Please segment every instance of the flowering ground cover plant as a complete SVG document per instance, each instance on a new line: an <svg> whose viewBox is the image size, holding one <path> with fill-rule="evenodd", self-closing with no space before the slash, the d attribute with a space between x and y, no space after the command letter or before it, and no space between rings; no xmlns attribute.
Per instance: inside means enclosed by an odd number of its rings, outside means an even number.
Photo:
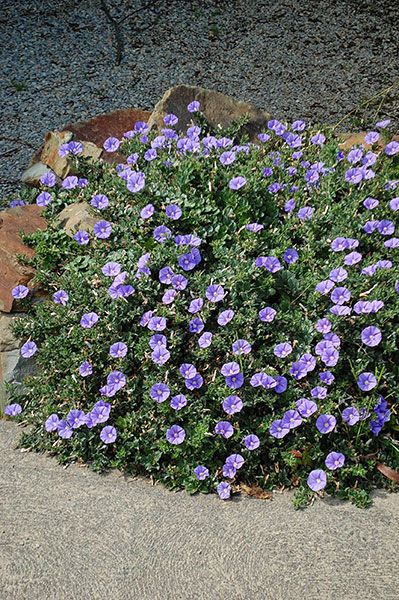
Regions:
<svg viewBox="0 0 399 600"><path fill-rule="evenodd" d="M398 468L397 403L399 389L398 332L399 281L398 273L399 143L387 141L386 122L379 122L365 138L371 149L358 145L345 154L327 128L313 130L300 120L287 126L273 119L255 143L237 139L238 125L225 132L210 132L195 101L188 105L194 121L183 135L176 132L177 117L167 114L161 133L149 132L146 123L136 123L121 141L111 137L104 144L105 151L125 157L119 165L91 164L79 156L83 147L77 141L62 145L60 152L75 159L81 176L69 176L58 186L52 173L42 177L43 189L29 200L46 207L49 229L31 236L40 282L49 290L50 300L30 303L28 289L19 285L12 294L31 316L18 322L15 330L26 339L20 354L36 359L39 369L16 394L6 412L33 425L22 441L25 446L54 453L65 463L82 459L98 471L113 467L132 473L146 473L172 487L195 491L215 491L225 500L243 484L268 489L296 487L295 506L303 506L321 489L348 498L361 507L369 503L368 491L375 485L395 488L376 468L376 463ZM57 224L56 217L67 204L88 202L99 219L92 232L80 230L71 239ZM377 151L377 141L386 138L382 152Z"/></svg>

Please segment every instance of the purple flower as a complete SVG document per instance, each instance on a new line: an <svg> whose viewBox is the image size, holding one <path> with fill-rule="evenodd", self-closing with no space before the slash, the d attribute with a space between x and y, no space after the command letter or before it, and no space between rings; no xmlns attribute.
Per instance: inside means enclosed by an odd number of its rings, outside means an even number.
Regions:
<svg viewBox="0 0 399 600"><path fill-rule="evenodd" d="M271 424L269 431L270 435L275 438L280 439L284 437L289 433L290 429L288 425L281 420L274 420Z"/></svg>
<svg viewBox="0 0 399 600"><path fill-rule="evenodd" d="M220 499L225 500L229 499L231 494L231 487L229 483L225 482L220 482L217 487L217 492L219 496Z"/></svg>
<svg viewBox="0 0 399 600"><path fill-rule="evenodd" d="M111 225L108 221L102 220L96 223L95 222L93 229L95 237L99 238L100 239L105 239L109 238L112 232L112 227Z"/></svg>
<svg viewBox="0 0 399 600"><path fill-rule="evenodd" d="M342 412L342 417L345 422L350 426L352 426L356 424L360 419L360 414L356 407L346 407Z"/></svg>
<svg viewBox="0 0 399 600"><path fill-rule="evenodd" d="M224 298L225 294L225 292L222 286L217 284L214 284L209 286L206 290L205 294L207 299L211 302L215 303L220 301Z"/></svg>
<svg viewBox="0 0 399 600"><path fill-rule="evenodd" d="M347 288L343 287L336 287L332 292L330 297L332 302L336 304L341 305L350 301L351 295L350 291Z"/></svg>
<svg viewBox="0 0 399 600"><path fill-rule="evenodd" d="M235 314L233 310L229 309L228 310L222 311L219 315L217 321L220 326L224 326L228 324L233 318Z"/></svg>
<svg viewBox="0 0 399 600"><path fill-rule="evenodd" d="M201 261L201 256L200 252L197 248L193 248L191 251L182 255L178 259L178 263L181 268L186 271L189 271L195 268Z"/></svg>
<svg viewBox="0 0 399 600"><path fill-rule="evenodd" d="M161 268L159 272L159 278L160 282L164 284L169 285L171 284L174 273L171 267L167 266L162 268Z"/></svg>
<svg viewBox="0 0 399 600"><path fill-rule="evenodd" d="M371 210L375 208L379 205L379 201L377 199L369 197L368 197L363 201L363 205L366 209Z"/></svg>
<svg viewBox="0 0 399 600"><path fill-rule="evenodd" d="M107 196L103 194L96 194L95 196L94 194L90 202L91 206L99 210L102 210L108 208L109 204L109 200Z"/></svg>
<svg viewBox="0 0 399 600"><path fill-rule="evenodd" d="M177 124L178 122L178 117L175 115L171 113L169 114L167 114L163 119L165 125L169 126L173 126Z"/></svg>
<svg viewBox="0 0 399 600"><path fill-rule="evenodd" d="M288 385L288 382L286 378L282 376L277 376L274 378L277 383L278 384L274 387L273 388L274 392L280 394L287 390Z"/></svg>
<svg viewBox="0 0 399 600"><path fill-rule="evenodd" d="M57 429L59 436L64 439L69 439L71 438L73 434L73 430L71 425L65 420L60 420L58 424Z"/></svg>
<svg viewBox="0 0 399 600"><path fill-rule="evenodd" d="M373 373L369 372L365 372L360 374L357 380L357 384L359 388L363 391L369 391L376 387L377 385L377 380Z"/></svg>
<svg viewBox="0 0 399 600"><path fill-rule="evenodd" d="M389 205L390 209L394 211L398 211L399 209L399 197L397 197L390 200Z"/></svg>
<svg viewBox="0 0 399 600"><path fill-rule="evenodd" d="M62 182L62 187L65 189L73 189L77 187L78 185L78 178L75 176L67 176Z"/></svg>
<svg viewBox="0 0 399 600"><path fill-rule="evenodd" d="M25 202L23 200L19 199L14 199L9 202L9 206L10 208L14 208L20 206L25 206Z"/></svg>
<svg viewBox="0 0 399 600"><path fill-rule="evenodd" d="M255 223L251 223L246 225L246 229L251 232L256 233L257 233L265 228L264 227L262 224Z"/></svg>
<svg viewBox="0 0 399 600"><path fill-rule="evenodd" d="M171 398L170 406L175 410L179 410L186 406L187 404L187 400L186 396L182 394L179 394Z"/></svg>
<svg viewBox="0 0 399 600"><path fill-rule="evenodd" d="M316 330L321 333L327 333L331 331L331 327L332 327L331 323L328 319L324 318L319 320L318 320L316 324Z"/></svg>
<svg viewBox="0 0 399 600"><path fill-rule="evenodd" d="M194 314L200 311L203 305L203 301L202 298L198 298L191 301L188 310L188 312Z"/></svg>
<svg viewBox="0 0 399 600"><path fill-rule="evenodd" d="M224 400L222 405L225 412L230 415L237 413L241 411L243 407L243 402L238 396L232 395L230 396L229 396Z"/></svg>
<svg viewBox="0 0 399 600"><path fill-rule="evenodd" d="M284 343L277 344L274 348L274 352L275 356L276 356L280 358L284 358L288 356L292 351L292 345L286 342Z"/></svg>
<svg viewBox="0 0 399 600"><path fill-rule="evenodd" d="M245 462L244 458L239 454L232 454L227 457L225 463L226 466L229 466L236 470L240 469L244 464Z"/></svg>
<svg viewBox="0 0 399 600"><path fill-rule="evenodd" d="M117 430L112 426L106 426L101 430L100 435L100 439L101 439L103 443L108 444L115 442L115 441L117 437Z"/></svg>
<svg viewBox="0 0 399 600"><path fill-rule="evenodd" d="M377 223L377 228L378 232L382 235L388 235L386 236L392 235L395 231L395 226L393 222L388 220L382 220Z"/></svg>
<svg viewBox="0 0 399 600"><path fill-rule="evenodd" d="M361 338L363 343L368 346L372 347L376 346L381 342L382 336L380 329L374 326L370 326L363 329L361 333Z"/></svg>
<svg viewBox="0 0 399 600"><path fill-rule="evenodd" d="M179 370L184 379L190 379L194 378L197 374L197 370L195 366L193 364L189 363L184 363L180 366Z"/></svg>
<svg viewBox="0 0 399 600"><path fill-rule="evenodd" d="M67 421L70 426L74 429L78 429L81 425L85 424L85 414L82 410L76 409L72 409L67 416Z"/></svg>
<svg viewBox="0 0 399 600"><path fill-rule="evenodd" d="M98 322L99 318L99 316L94 312L90 312L85 314L81 317L80 324L82 327L88 329L92 327Z"/></svg>
<svg viewBox="0 0 399 600"><path fill-rule="evenodd" d="M304 121L300 120L297 120L292 123L291 127L293 131L301 132L302 131L306 128L306 124Z"/></svg>
<svg viewBox="0 0 399 600"><path fill-rule="evenodd" d="M283 256L284 261L288 264L292 264L296 262L299 258L299 254L298 253L294 248L288 248L285 252Z"/></svg>
<svg viewBox="0 0 399 600"><path fill-rule="evenodd" d="M126 344L122 342L116 342L110 346L109 353L112 357L117 358L121 358L125 357L128 351L128 348Z"/></svg>
<svg viewBox="0 0 399 600"><path fill-rule="evenodd" d="M327 477L324 471L320 469L316 469L311 471L307 479L307 484L312 491L316 492L324 489L327 483Z"/></svg>
<svg viewBox="0 0 399 600"><path fill-rule="evenodd" d="M194 100L187 105L187 108L188 112L193 113L199 111L200 107L200 102L195 100ZM209 472L208 473L209 475Z"/></svg>
<svg viewBox="0 0 399 600"><path fill-rule="evenodd" d="M199 389L201 388L203 384L203 379L202 377L198 372L195 376L189 379L185 379L185 384L186 388L190 390Z"/></svg>
<svg viewBox="0 0 399 600"><path fill-rule="evenodd" d="M270 256L264 259L262 266L268 271L272 273L274 273L278 271L282 268L280 263L278 259L276 257Z"/></svg>
<svg viewBox="0 0 399 600"><path fill-rule="evenodd" d="M327 385L331 385L335 379L335 377L330 371L326 371L324 372L320 372L320 374L319 376L321 381Z"/></svg>
<svg viewBox="0 0 399 600"><path fill-rule="evenodd" d="M330 272L329 277L329 279L333 281L335 283L339 283L343 281L348 277L348 273L344 268L340 267L335 269L334 269Z"/></svg>
<svg viewBox="0 0 399 600"><path fill-rule="evenodd" d="M317 410L317 405L314 401L306 399L307 398L300 398L300 399L296 401L296 407L298 412L301 416L305 418L310 416L316 412Z"/></svg>
<svg viewBox="0 0 399 600"><path fill-rule="evenodd" d="M325 414L321 414L316 421L316 426L319 432L323 434L327 434L334 430L334 429L336 425L336 419L333 415Z"/></svg>
<svg viewBox="0 0 399 600"><path fill-rule="evenodd" d="M169 359L170 357L170 353L167 349L166 347L160 346L156 346L151 355L151 357L152 361L156 364L161 365L165 364Z"/></svg>
<svg viewBox="0 0 399 600"><path fill-rule="evenodd" d="M155 240L161 243L163 243L170 237L172 233L170 229L167 227L162 225L160 226L159 226L154 229L153 236Z"/></svg>
<svg viewBox="0 0 399 600"><path fill-rule="evenodd" d="M225 381L227 386L233 389L239 389L244 383L244 377L241 372L233 375L230 375L225 377Z"/></svg>
<svg viewBox="0 0 399 600"><path fill-rule="evenodd" d="M171 204L166 207L165 212L167 217L168 217L172 220L177 220L181 217L182 213L182 212L181 208L177 205L175 204Z"/></svg>
<svg viewBox="0 0 399 600"><path fill-rule="evenodd" d="M15 299L22 299L26 297L29 293L29 288L23 285L18 285L12 289L12 297Z"/></svg>
<svg viewBox="0 0 399 600"><path fill-rule="evenodd" d="M166 438L168 442L174 445L178 445L184 442L185 436L186 438L186 433L184 429L181 427L175 424L176 425L172 425L172 427L168 429L166 434Z"/></svg>
<svg viewBox="0 0 399 600"><path fill-rule="evenodd" d="M40 182L44 185L48 187L53 187L56 183L56 177L54 173L50 171L45 172L40 178Z"/></svg>
<svg viewBox="0 0 399 600"><path fill-rule="evenodd" d="M233 178L232 178L229 183L229 187L233 190L237 190L241 188L246 185L247 182L244 176L238 176Z"/></svg>
<svg viewBox="0 0 399 600"><path fill-rule="evenodd" d="M259 313L259 317L261 321L269 323L273 321L276 315L276 310L270 307L264 307L266 308L260 310Z"/></svg>
<svg viewBox="0 0 399 600"><path fill-rule="evenodd" d="M311 137L311 140L312 144L322 146L324 143L326 139L325 135L321 133L319 133Z"/></svg>
<svg viewBox="0 0 399 600"><path fill-rule="evenodd" d="M319 386L317 386L311 389L311 395L313 398L322 399L326 398L327 394L327 390L325 387Z"/></svg>
<svg viewBox="0 0 399 600"><path fill-rule="evenodd" d="M86 377L92 374L93 370L93 368L91 364L87 361L84 361L79 367L79 373L82 377Z"/></svg>
<svg viewBox="0 0 399 600"><path fill-rule="evenodd" d="M288 427L289 429L293 429L301 425L302 423L302 419L300 413L296 410L289 410L284 413L281 423L283 428Z"/></svg>
<svg viewBox="0 0 399 600"><path fill-rule="evenodd" d="M212 342L213 334L210 332L205 332L199 337L198 342L198 346L203 349L208 347L210 346Z"/></svg>
<svg viewBox="0 0 399 600"><path fill-rule="evenodd" d="M388 143L384 149L384 151L387 156L393 156L399 153L399 142L395 141L390 141L392 142Z"/></svg>
<svg viewBox="0 0 399 600"><path fill-rule="evenodd" d="M144 188L145 184L145 174L142 172L134 172L128 177L127 184L127 188L130 192L135 193L136 193L140 191Z"/></svg>
<svg viewBox="0 0 399 600"><path fill-rule="evenodd" d="M196 317L189 322L189 331L192 333L200 333L204 328L204 324L202 320L200 318Z"/></svg>
<svg viewBox="0 0 399 600"><path fill-rule="evenodd" d="M24 344L23 344L20 350L20 353L23 358L31 358L37 351L37 345L32 341L28 341Z"/></svg>
<svg viewBox="0 0 399 600"><path fill-rule="evenodd" d="M381 135L377 132L373 131L369 132L368 132L365 137L365 143L371 145L375 144L378 140L380 136Z"/></svg>
<svg viewBox="0 0 399 600"><path fill-rule="evenodd" d="M297 380L299 380L303 378L307 375L308 371L307 367L305 363L301 361L297 361L292 364L292 365L290 369L290 374Z"/></svg>
<svg viewBox="0 0 399 600"><path fill-rule="evenodd" d="M234 433L234 429L232 425L227 421L219 421L216 425L214 429L215 433L221 435L226 439L230 438L233 434Z"/></svg>
<svg viewBox="0 0 399 600"><path fill-rule="evenodd" d="M315 210L311 207L306 207L308 206L301 208L298 212L298 216L301 220L306 221L304 220L309 220L312 218L314 211Z"/></svg>
<svg viewBox="0 0 399 600"><path fill-rule="evenodd" d="M49 416L45 422L45 429L47 432L51 432L57 430L60 420L57 414L54 413Z"/></svg>
<svg viewBox="0 0 399 600"><path fill-rule="evenodd" d="M201 481L204 480L209 477L209 471L206 467L202 465L198 465L194 470L194 473L197 479L197 480Z"/></svg>
<svg viewBox="0 0 399 600"><path fill-rule="evenodd" d="M166 327L167 322L165 318L163 317L154 316L149 319L147 326L151 331L163 331Z"/></svg>
<svg viewBox="0 0 399 600"><path fill-rule="evenodd" d="M361 253L355 252L351 252L350 254L346 255L344 261L345 265L350 266L356 264L361 261L362 257Z"/></svg>
<svg viewBox="0 0 399 600"><path fill-rule="evenodd" d="M162 303L166 305L173 303L176 297L177 293L177 291L173 289L170 289L166 290L162 297Z"/></svg>
<svg viewBox="0 0 399 600"><path fill-rule="evenodd" d="M7 405L4 409L4 414L8 416L15 416L21 413L22 411L22 407L17 403Z"/></svg>
<svg viewBox="0 0 399 600"><path fill-rule="evenodd" d="M68 303L69 297L68 293L66 291L62 290L58 290L58 291L54 293L52 297L54 302L63 306L64 306Z"/></svg>
<svg viewBox="0 0 399 600"><path fill-rule="evenodd" d="M117 151L120 145L120 141L117 138L113 137L109 137L104 141L103 146L103 147L105 151L110 153L115 152Z"/></svg>
<svg viewBox="0 0 399 600"><path fill-rule="evenodd" d="M86 231L80 230L74 234L73 239L80 245L86 245L88 244L90 240L90 236L89 235Z"/></svg>
<svg viewBox="0 0 399 600"><path fill-rule="evenodd" d="M44 191L40 193L39 194L36 199L36 203L38 206L45 207L49 205L52 200L52 195L48 192Z"/></svg>
<svg viewBox="0 0 399 600"><path fill-rule="evenodd" d="M101 401L96 402L90 414L90 421L93 426L99 423L103 423L107 421L109 417L111 409L111 405L103 400L99 400ZM89 426L87 422L87 417L86 420L86 425Z"/></svg>
<svg viewBox="0 0 399 600"><path fill-rule="evenodd" d="M291 199L287 201L284 206L284 211L288 213L292 212L295 209L296 203L294 199Z"/></svg>
<svg viewBox="0 0 399 600"><path fill-rule="evenodd" d="M152 386L150 392L150 397L156 401L156 402L161 403L167 400L170 394L170 390L168 386L166 384L162 383L157 383Z"/></svg>
<svg viewBox="0 0 399 600"><path fill-rule="evenodd" d="M251 345L247 340L243 339L239 339L232 344L232 350L234 354L239 355L243 355L247 354L251 352Z"/></svg>
<svg viewBox="0 0 399 600"><path fill-rule="evenodd" d="M226 166L231 164L235 161L236 157L236 153L232 151L226 151L220 155L219 160L222 165ZM232 180L230 183L230 188L233 189L237 189L239 188L231 187ZM241 186L245 184L245 181L244 184L243 184L238 187L243 187Z"/></svg>
<svg viewBox="0 0 399 600"><path fill-rule="evenodd" d="M238 374L240 371L240 367L238 363L233 361L234 362L225 363L222 367L220 373L226 377L232 375Z"/></svg>
<svg viewBox="0 0 399 600"><path fill-rule="evenodd" d="M118 276L121 272L121 266L119 263L115 262L107 262L102 268L102 272L105 276L110 277L114 277Z"/></svg>
<svg viewBox="0 0 399 600"><path fill-rule="evenodd" d="M333 451L328 454L325 460L325 464L327 468L331 470L335 470L343 466L345 462L345 457L342 453L336 452Z"/></svg>
<svg viewBox="0 0 399 600"><path fill-rule="evenodd" d="M244 439L244 444L246 448L250 451L252 451L258 448L260 444L260 440L257 436L253 434L248 434Z"/></svg>

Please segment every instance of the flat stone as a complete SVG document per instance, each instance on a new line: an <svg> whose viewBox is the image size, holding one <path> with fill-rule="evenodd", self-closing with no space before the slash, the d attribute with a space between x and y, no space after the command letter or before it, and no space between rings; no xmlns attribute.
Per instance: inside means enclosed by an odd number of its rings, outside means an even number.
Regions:
<svg viewBox="0 0 399 600"><path fill-rule="evenodd" d="M353 146L358 146L363 145L366 150L370 150L373 146L368 144L363 140L368 132L362 131L363 132L347 133L340 133L338 137L342 140L339 145L341 149L345 151L349 151ZM385 147L386 143L380 135L379 141L373 147L375 151L379 152ZM399 135L392 136L392 140L399 141Z"/></svg>
<svg viewBox="0 0 399 600"><path fill-rule="evenodd" d="M100 220L100 218L93 215L89 204L84 202L82 203L77 203L69 205L60 212L57 218L59 224L66 232L71 238L77 230L82 230L89 231L93 230L94 224Z"/></svg>
<svg viewBox="0 0 399 600"><path fill-rule="evenodd" d="M22 382L26 376L34 374L36 370L35 360L33 357L29 359L25 359L21 357L19 348L5 352L0 352L0 409L2 412L9 401L9 391L6 384L17 385L22 390Z"/></svg>
<svg viewBox="0 0 399 600"><path fill-rule="evenodd" d="M185 131L190 123L195 122L195 113L188 112L187 105L194 100L200 101L201 110L209 124L214 128L219 126L226 127L247 114L251 120L241 131L248 133L252 140L264 129L270 116L267 112L254 107L246 102L238 101L231 97L215 91L195 86L183 85L178 85L167 90L162 98L156 105L148 122L151 127L155 126L159 128L165 127L163 119L166 114L173 113L178 117L179 121L176 127L181 131Z"/></svg>
<svg viewBox="0 0 399 600"><path fill-rule="evenodd" d="M61 157L59 154L59 149L61 145L68 142L72 139L73 135L72 131L62 131L55 131L47 133L44 139L44 145L40 157L40 161L52 169L56 175L62 178L66 177L70 169L69 163L66 157Z"/></svg>
<svg viewBox="0 0 399 600"><path fill-rule="evenodd" d="M40 187L40 177L50 170L48 166L39 160L31 165L24 172L21 177L21 180L23 184L35 187Z"/></svg>
<svg viewBox="0 0 399 600"><path fill-rule="evenodd" d="M36 271L30 266L23 265L17 260L17 255L23 255L31 258L34 254L34 250L23 243L20 235L21 231L26 234L31 234L38 230L45 230L47 225L45 218L41 217L42 208L36 205L26 205L26 206L11 208L1 211L0 216L0 311L8 313L12 311L13 303L11 292L14 287L20 284L29 285Z"/></svg>
<svg viewBox="0 0 399 600"><path fill-rule="evenodd" d="M16 337L12 331L11 327L15 319L21 318L23 315L23 313L0 313L0 352L7 352L19 348L22 342Z"/></svg>

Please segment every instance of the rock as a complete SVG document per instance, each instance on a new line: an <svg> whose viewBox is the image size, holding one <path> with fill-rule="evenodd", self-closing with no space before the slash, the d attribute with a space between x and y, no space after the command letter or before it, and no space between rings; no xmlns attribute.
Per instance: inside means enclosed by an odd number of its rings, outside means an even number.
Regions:
<svg viewBox="0 0 399 600"><path fill-rule="evenodd" d="M61 145L68 142L72 139L73 135L72 131L56 131L47 133L44 140L44 145L40 157L40 161L52 169L56 175L62 178L66 177L70 169L69 163L66 157L59 156L59 149Z"/></svg>
<svg viewBox="0 0 399 600"><path fill-rule="evenodd" d="M372 145L365 143L364 139L367 133L363 131L364 132L348 133L340 133L338 137L342 140L339 145L341 149L345 151L349 151L353 146L363 145L366 150L372 149ZM386 143L381 136L380 138L374 147L374 151L379 152L385 147ZM392 137L392 141L393 140L399 141L399 136L396 135Z"/></svg>
<svg viewBox="0 0 399 600"><path fill-rule="evenodd" d="M21 342L13 333L11 327L15 319L20 318L24 315L21 313L14 313L10 314L4 313L0 313L0 352L8 352L15 349L20 348Z"/></svg>
<svg viewBox="0 0 399 600"><path fill-rule="evenodd" d="M100 217L97 217L92 214L89 204L84 202L82 203L77 203L69 205L60 212L57 218L59 224L71 238L78 229L89 231L93 229L94 224L100 220Z"/></svg>
<svg viewBox="0 0 399 600"><path fill-rule="evenodd" d="M181 131L185 131L190 122L195 122L195 113L189 113L186 106L194 100L199 100L201 107L201 111L212 127L222 126L226 127L246 114L250 117L249 124L242 130L250 135L251 140L255 138L257 133L265 129L269 114L252 106L248 103L236 100L219 92L195 86L178 85L167 90L162 98L156 105L148 122L151 127L155 126L159 128L165 127L163 120L164 116L169 113L175 114L180 120L176 127Z"/></svg>
<svg viewBox="0 0 399 600"><path fill-rule="evenodd" d="M14 287L20 284L26 285L30 283L35 273L34 269L30 266L23 265L17 260L17 255L23 255L29 257L34 256L34 250L23 243L20 236L21 231L26 234L32 233L38 230L44 230L47 225L46 221L40 215L42 208L35 205L24 206L6 209L0 212L0 311L7 312L12 312L13 300L11 292Z"/></svg>
<svg viewBox="0 0 399 600"><path fill-rule="evenodd" d="M68 124L65 128L73 133L75 139L84 142L91 142L100 148L102 148L104 141L109 137L114 137L121 138L124 132L132 129L136 121L143 121L147 122L151 115L150 111L145 111L133 108L123 109L95 117L87 121Z"/></svg>
<svg viewBox="0 0 399 600"><path fill-rule="evenodd" d="M21 179L23 184L28 185L35 187L40 187L40 177L45 173L49 171L48 166L43 163L39 160L40 161L34 163L27 169L23 172Z"/></svg>
<svg viewBox="0 0 399 600"><path fill-rule="evenodd" d="M6 384L9 384L21 386L25 376L34 374L36 370L34 358L25 359L20 356L20 349L15 349L13 350L4 352L0 352L0 409L2 412L9 401L9 392Z"/></svg>

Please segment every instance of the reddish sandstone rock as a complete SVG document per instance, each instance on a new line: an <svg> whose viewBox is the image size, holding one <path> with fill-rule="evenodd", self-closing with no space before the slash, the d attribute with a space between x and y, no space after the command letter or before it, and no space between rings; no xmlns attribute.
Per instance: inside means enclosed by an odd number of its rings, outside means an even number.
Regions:
<svg viewBox="0 0 399 600"><path fill-rule="evenodd" d="M124 132L133 129L135 122L140 121L148 122L151 114L150 112L137 109L132 108L128 109L123 109L95 117L87 121L68 124L64 129L72 132L75 139L83 142L86 141L94 143L97 147L102 147L105 140L109 137L121 138Z"/></svg>
<svg viewBox="0 0 399 600"><path fill-rule="evenodd" d="M42 209L36 205L25 206L7 209L0 212L0 311L7 312L12 312L13 300L11 292L14 287L20 284L27 285L32 279L35 273L32 267L20 264L16 255L23 255L31 258L34 254L34 250L23 243L20 236L21 231L26 234L33 233L38 230L44 230L47 225L45 219L40 216Z"/></svg>

